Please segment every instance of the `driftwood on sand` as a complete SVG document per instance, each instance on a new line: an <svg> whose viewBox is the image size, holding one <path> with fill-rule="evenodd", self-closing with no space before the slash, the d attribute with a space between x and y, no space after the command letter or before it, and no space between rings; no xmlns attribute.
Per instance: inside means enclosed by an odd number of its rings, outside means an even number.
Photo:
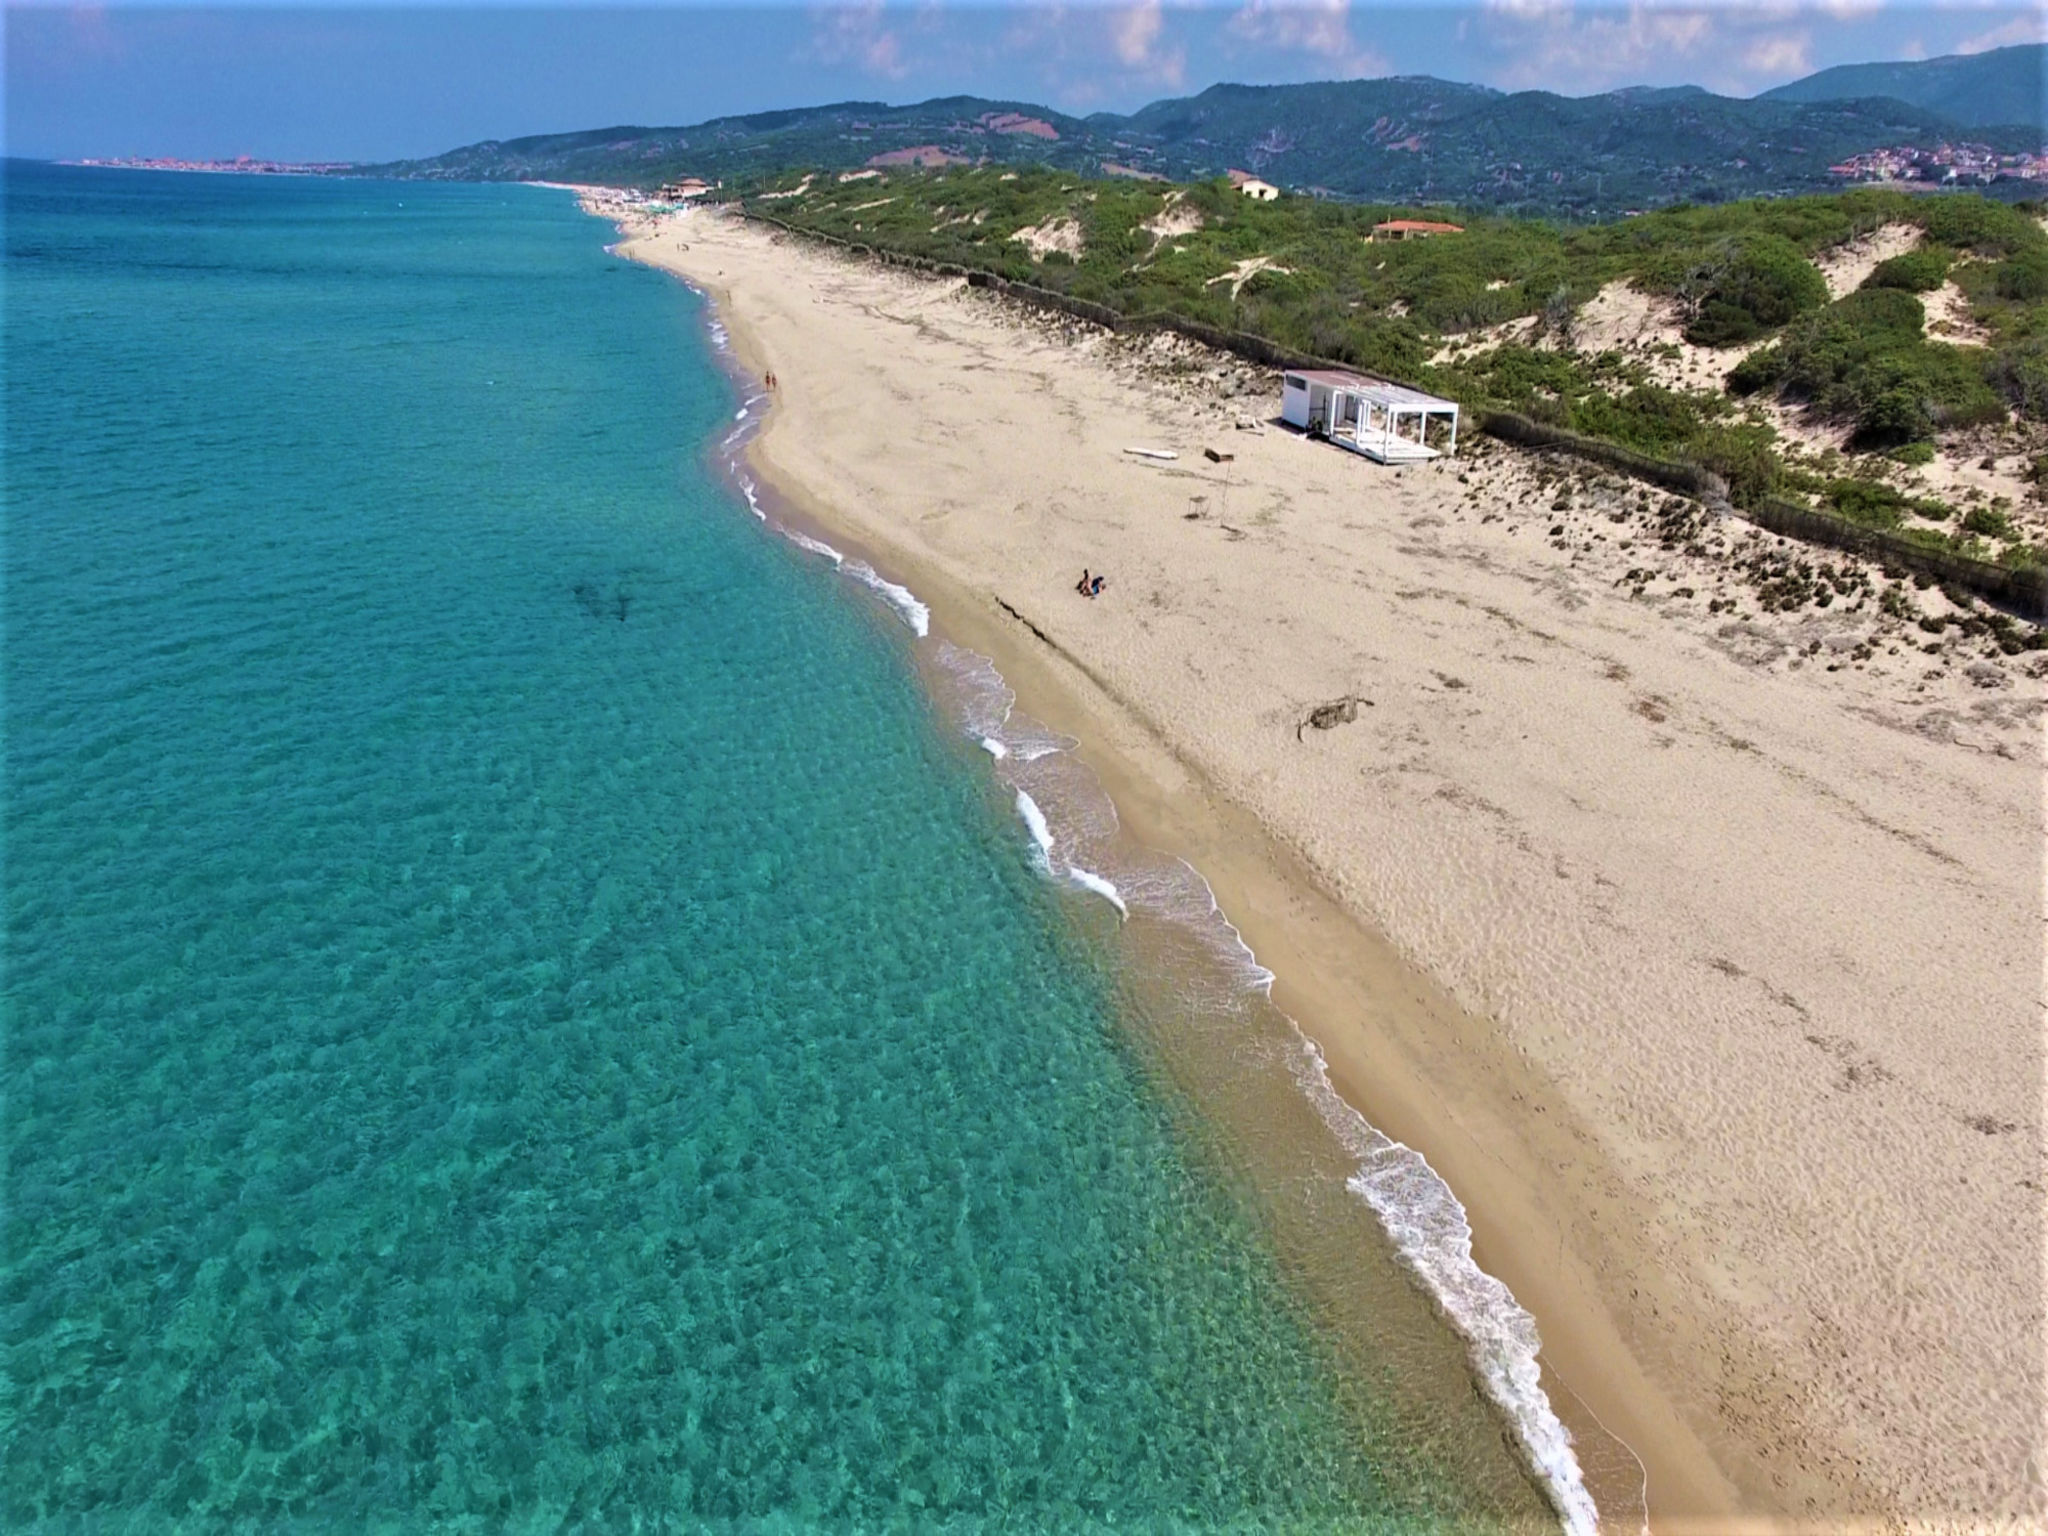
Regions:
<svg viewBox="0 0 2048 1536"><path fill-rule="evenodd" d="M1307 727L1327 731L1338 726L1355 722L1359 706L1373 707L1373 701L1356 695L1347 695L1313 707L1297 726L1297 740L1303 739L1303 732Z"/></svg>

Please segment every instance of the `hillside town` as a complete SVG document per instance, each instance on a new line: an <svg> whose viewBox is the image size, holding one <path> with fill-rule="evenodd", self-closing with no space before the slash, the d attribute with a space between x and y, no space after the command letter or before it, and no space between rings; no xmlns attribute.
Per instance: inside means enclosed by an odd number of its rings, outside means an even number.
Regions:
<svg viewBox="0 0 2048 1536"><path fill-rule="evenodd" d="M2004 154L1982 144L1967 143L1944 143L1928 148L1899 146L1868 151L1828 167L1831 175L1857 182L1918 182L1944 185L1987 184L2001 180L2048 181L2048 149Z"/></svg>

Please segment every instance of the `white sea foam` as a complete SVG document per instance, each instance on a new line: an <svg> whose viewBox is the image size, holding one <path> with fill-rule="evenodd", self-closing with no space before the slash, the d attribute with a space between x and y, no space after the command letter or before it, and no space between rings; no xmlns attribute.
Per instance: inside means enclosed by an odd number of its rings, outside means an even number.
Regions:
<svg viewBox="0 0 2048 1536"><path fill-rule="evenodd" d="M1586 1487L1570 1434L1554 1411L1540 1382L1540 1340L1534 1318L1519 1305L1503 1283L1480 1268L1471 1256L1471 1231L1463 1205L1419 1153L1373 1128L1332 1086L1322 1053L1297 1027L1297 1047L1290 1065L1299 1084L1358 1165L1346 1186L1372 1208L1393 1241L1398 1256L1423 1283L1453 1325L1466 1337L1475 1369L1489 1395L1504 1412L1571 1536L1596 1536L1599 1514Z"/></svg>
<svg viewBox="0 0 2048 1536"><path fill-rule="evenodd" d="M1445 1318L1465 1337L1477 1379L1508 1422L1570 1536L1594 1536L1600 1523L1569 1432L1557 1416L1541 1383L1540 1340L1535 1321L1504 1285L1474 1262L1467 1214L1451 1189L1419 1153L1379 1132L1336 1092L1316 1044L1289 1018L1294 1043L1287 1062L1294 1079L1356 1166L1345 1187L1373 1211L1402 1262L1436 1301ZM1208 882L1185 860L1173 859L1118 874L1123 886L1076 864L1064 868L1070 882L1110 899L1127 918L1132 907L1205 935L1241 990L1270 999L1274 978L1223 912ZM1004 776L1063 748L1051 734L1013 717L1014 696L989 660L948 645L939 658L965 687L967 725L1003 764ZM1016 805L1034 840L1036 859L1051 873L1055 833L1039 802L1017 787ZM1092 819L1113 830L1114 807L1096 817L1070 793L1055 797L1064 824L1070 812L1081 817L1083 845L1101 833L1084 830ZM1065 774L1042 783L1044 768L1032 776L1041 788L1065 782ZM1217 995L1214 1006L1231 1008L1227 995Z"/></svg>
<svg viewBox="0 0 2048 1536"><path fill-rule="evenodd" d="M1116 885L1107 879L1087 869L1069 865L1067 872L1070 878L1077 884L1103 897L1117 909L1121 917L1128 918L1129 910Z"/></svg>
<svg viewBox="0 0 2048 1536"><path fill-rule="evenodd" d="M743 404L735 414L735 421L744 421L749 414L749 407Z"/></svg>
<svg viewBox="0 0 2048 1536"><path fill-rule="evenodd" d="M1054 838L1046 818L1035 800L1025 791L1020 789L1016 791L1016 806L1034 841L1036 857L1043 867L1050 871Z"/></svg>
<svg viewBox="0 0 2048 1536"><path fill-rule="evenodd" d="M1357 1165L1346 1187L1374 1211L1400 1257L1466 1339L1479 1382L1507 1419L1571 1536L1595 1536L1600 1522L1568 1431L1551 1406L1540 1379L1540 1341L1534 1320L1498 1279L1485 1273L1471 1257L1471 1229L1463 1205L1419 1153L1379 1132L1335 1091L1317 1046L1294 1024L1295 1048L1288 1063L1297 1083ZM1071 882L1109 900L1128 918L1131 902L1211 936L1245 990L1269 996L1274 979L1221 910L1207 881L1182 860L1173 869L1136 870L1123 888L1092 870L1068 866ZM1012 723L1014 695L989 659L946 644L938 659L963 684L966 728L995 761L1026 765L1079 745L1029 721ZM930 609L905 587L885 580L864 561L848 561L830 546L784 528L792 541L825 557L884 597L920 638L929 634ZM1033 839L1034 859L1051 874L1055 834L1039 803L1017 787L1016 806ZM750 479L739 477L750 507L765 520ZM713 344L727 351L725 330L713 321Z"/></svg>
<svg viewBox="0 0 2048 1536"><path fill-rule="evenodd" d="M825 542L812 538L798 531L784 527L777 529L784 537L801 548L830 560L835 566L844 567L845 557L840 551Z"/></svg>
<svg viewBox="0 0 2048 1536"><path fill-rule="evenodd" d="M919 638L929 635L930 609L905 587L885 580L864 561L853 561L842 566L846 573L876 591L895 609Z"/></svg>

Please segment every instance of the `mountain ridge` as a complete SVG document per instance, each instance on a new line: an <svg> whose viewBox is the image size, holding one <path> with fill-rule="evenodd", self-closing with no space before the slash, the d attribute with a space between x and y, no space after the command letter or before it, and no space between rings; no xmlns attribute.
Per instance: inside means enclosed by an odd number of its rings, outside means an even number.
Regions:
<svg viewBox="0 0 2048 1536"><path fill-rule="evenodd" d="M1823 190L1842 183L1829 167L1875 152L1900 148L1928 151L1964 138L2008 155L2040 152L2044 131L2035 123L1965 125L1893 93L1836 98L1824 82L1813 101L1785 97L1799 82L1753 99L1718 96L1699 87L1631 87L1579 98L1542 91L1509 92L1427 76L1260 86L1220 82L1194 95L1155 101L1131 113L1066 114L1036 103L955 95L904 105L855 100L719 118L684 127L620 127L482 141L434 157L363 168L369 174L445 179L609 182L650 188L685 174L743 183L789 168L845 170L904 163L1040 163L1080 175L1140 174L1195 181L1235 168L1253 170L1293 191L1382 202L1441 203L1575 217L1602 217L1646 207ZM1969 57L1996 76L2010 75L2023 48ZM1954 89L1950 68L1922 92ZM1847 84L1860 90L1862 76L1824 70ZM2026 194L2035 183L1998 188Z"/></svg>
<svg viewBox="0 0 2048 1536"><path fill-rule="evenodd" d="M1835 66L1761 93L1757 99L1804 103L1886 97L1931 111L1964 127L1993 127L2011 124L2048 125L2048 44L2017 44L1976 54L1949 55L1921 61L1885 61Z"/></svg>

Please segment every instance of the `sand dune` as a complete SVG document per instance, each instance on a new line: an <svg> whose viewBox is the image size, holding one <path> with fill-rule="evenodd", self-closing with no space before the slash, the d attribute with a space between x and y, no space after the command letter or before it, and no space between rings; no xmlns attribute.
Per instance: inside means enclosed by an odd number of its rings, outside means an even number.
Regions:
<svg viewBox="0 0 2048 1536"><path fill-rule="evenodd" d="M644 231L624 249L709 288L748 358L781 380L757 462L805 508L933 603L935 626L994 653L1033 712L1081 738L1134 824L1204 869L1367 1116L1428 1154L1470 1206L1481 1257L1537 1315L1558 1380L1644 1455L1660 1529L1730 1530L1739 1514L1793 1521L2042 1519L2042 687L2029 661L1917 649L1926 636L1863 607L1769 614L1739 582L1711 613L1705 586L1727 563L1663 546L1659 508L1625 486L1537 484L1538 464L1498 450L1395 472L1271 428L1270 380L1191 352L1036 323L982 292L862 265L702 210ZM1413 983L1367 991L1356 958L1385 935ZM1084 564L1111 576L1103 601L1072 594ZM1124 455L1130 442L1178 449L1173 464ZM1354 700L1325 730L1305 724L1318 704ZM1733 545L1755 535L1720 524L1695 537Z"/></svg>

